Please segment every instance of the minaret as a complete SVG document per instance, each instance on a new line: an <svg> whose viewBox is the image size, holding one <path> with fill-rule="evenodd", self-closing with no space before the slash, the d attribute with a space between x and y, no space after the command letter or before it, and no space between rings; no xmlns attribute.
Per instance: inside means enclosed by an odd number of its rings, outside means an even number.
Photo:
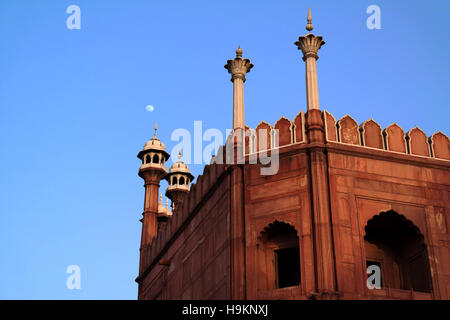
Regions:
<svg viewBox="0 0 450 320"><path fill-rule="evenodd" d="M230 229L231 249L234 253L231 258L230 264L231 278L231 299L246 299L245 272L245 235L244 212L244 192L243 184L244 174L242 166L232 166L230 176L230 192L231 202ZM233 83L233 140L227 140L226 151L226 159L227 163L239 164L244 159L245 128L244 105L244 88L245 76L250 71L253 66L249 59L242 59L243 50L239 47L236 51L236 58L233 60L228 60L225 67L232 76L231 80ZM232 144L232 154L230 151L230 141Z"/></svg>
<svg viewBox="0 0 450 320"><path fill-rule="evenodd" d="M317 75L317 69L316 62L318 59L318 52L321 46L325 44L325 41L323 41L321 36L316 36L311 33L309 33L304 36L300 36L298 41L294 43L296 44L299 50L302 50L303 56L303 60L305 61L306 75L306 87L307 107L308 111L312 109L320 109L319 102L318 86ZM310 7L308 11L306 30L311 32L313 29L311 12Z"/></svg>
<svg viewBox="0 0 450 320"><path fill-rule="evenodd" d="M178 157L178 161L173 164L165 178L168 182L168 187L166 191L166 196L171 199L172 203L172 208L174 212L177 208L181 207L185 194L189 192L191 183L194 177L190 172L189 168L182 160L181 148Z"/></svg>
<svg viewBox="0 0 450 320"><path fill-rule="evenodd" d="M299 37L299 41L295 42L298 48L302 50L305 63L306 73L306 89L307 103L306 124L306 134L308 142L311 146L308 151L311 195L312 203L315 256L315 267L316 281L315 288L311 287L306 288L312 297L317 295L322 299L334 299L340 295L336 290L336 277L334 259L334 248L332 232L332 224L330 208L327 155L325 151L325 129L322 114L320 110L319 103L316 62L318 58L318 51L324 43L321 36L316 36L311 33L309 33L304 36ZM313 30L311 11L309 8L306 28L308 32Z"/></svg>
<svg viewBox="0 0 450 320"><path fill-rule="evenodd" d="M157 126L155 123L155 133L152 139L147 142L137 156L142 162L139 171L139 176L145 180L145 194L144 209L142 221L141 252L141 259L142 257L142 252L153 240L156 237L158 228L157 219L159 214L158 209L158 204L159 184L161 179L166 175L167 171L165 167L165 163L170 156L166 151L165 146L156 136Z"/></svg>
<svg viewBox="0 0 450 320"><path fill-rule="evenodd" d="M244 97L244 83L246 80L246 74L250 71L253 66L249 59L242 59L243 50L239 46L236 52L236 58L233 60L227 60L227 64L224 66L228 71L232 75L231 80L233 83L233 129L245 129Z"/></svg>

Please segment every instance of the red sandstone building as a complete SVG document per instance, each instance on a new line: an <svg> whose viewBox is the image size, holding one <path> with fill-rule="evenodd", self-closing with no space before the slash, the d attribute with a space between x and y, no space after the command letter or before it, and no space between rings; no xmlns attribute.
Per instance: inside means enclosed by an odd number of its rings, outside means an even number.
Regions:
<svg viewBox="0 0 450 320"><path fill-rule="evenodd" d="M245 130L246 136L219 150L218 154L197 178L196 182L181 158L166 172L165 163L169 157L164 145L155 135L137 156L143 161L138 174L146 181L138 282L140 299L450 299L450 150L448 137L439 131L428 138L417 126L406 133L395 123L383 129L372 119L359 124L349 114L337 121L330 113L319 109L316 63L318 51L324 43L322 37L309 33L295 43L303 53L306 69L307 113L300 112L292 121L282 117L272 126L263 121L253 130L244 125L243 87L245 76L253 66L248 59L242 59L242 50L238 48L236 57L225 66L231 74L234 87L233 128ZM278 156L279 168L275 175L261 175L262 163L250 164L250 158L267 152ZM367 268L372 264L381 269L381 289L369 289L367 285ZM172 201L172 209L158 201L160 179L168 179L169 185L166 194ZM217 159L226 158L226 148L235 150L236 157L246 161L222 164ZM313 30L309 13L307 31Z"/></svg>

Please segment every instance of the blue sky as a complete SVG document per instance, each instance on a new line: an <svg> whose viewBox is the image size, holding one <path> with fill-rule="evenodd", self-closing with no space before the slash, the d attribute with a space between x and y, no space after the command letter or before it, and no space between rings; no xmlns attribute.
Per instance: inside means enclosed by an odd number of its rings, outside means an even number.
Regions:
<svg viewBox="0 0 450 320"><path fill-rule="evenodd" d="M304 31L308 4L312 9L314 33L323 36L326 43L319 52L318 69L320 104L337 118L350 113L359 123L372 117L384 127L396 121L406 131L417 125L429 135L439 130L449 135L450 68L449 1L349 1L154 1L48 0L44 1L0 0L0 299L135 299L137 295L138 254L144 191L137 173L139 162L135 155L153 134L154 122L158 122L158 135L170 150L177 142L170 140L171 133L179 127L192 131L194 120L203 120L203 128L228 129L232 122L232 84L228 73L223 67L227 59L233 58L239 44L255 66L247 77L245 88L246 123L254 128L262 119L272 124L282 115L292 119L301 110L306 110L303 60L294 43ZM81 267L81 290L66 289L66 267L74 264ZM66 8L72 3L81 7L81 30L68 30ZM381 8L381 30L368 30L366 8L373 3ZM203 165L192 165L194 175L201 173ZM144 109L149 104L154 106L153 113Z"/></svg>

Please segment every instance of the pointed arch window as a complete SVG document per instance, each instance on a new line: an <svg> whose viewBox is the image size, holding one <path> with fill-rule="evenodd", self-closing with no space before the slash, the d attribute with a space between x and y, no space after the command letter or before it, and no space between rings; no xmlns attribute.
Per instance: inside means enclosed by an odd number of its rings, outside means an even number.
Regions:
<svg viewBox="0 0 450 320"><path fill-rule="evenodd" d="M259 261L261 262L261 278L258 285L260 289L265 290L290 287L299 285L301 280L300 263L299 238L296 230L292 225L282 222L276 221L266 227L259 237L258 250Z"/></svg>
<svg viewBox="0 0 450 320"><path fill-rule="evenodd" d="M432 292L430 267L428 258L427 247L424 242L424 236L411 220L391 210L386 212L382 212L369 220L365 228L364 244L366 257L366 266L376 264L381 270L381 276L382 288L387 287L406 290L411 290L425 292Z"/></svg>

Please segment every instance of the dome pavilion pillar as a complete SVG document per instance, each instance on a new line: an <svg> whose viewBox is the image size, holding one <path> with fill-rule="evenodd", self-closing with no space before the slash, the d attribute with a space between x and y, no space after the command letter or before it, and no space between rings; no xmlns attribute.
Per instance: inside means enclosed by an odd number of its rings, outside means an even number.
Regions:
<svg viewBox="0 0 450 320"><path fill-rule="evenodd" d="M153 138L146 143L143 149L139 152L138 157L142 162L142 163L139 169L139 176L144 180L145 192L143 217L141 220L142 224L141 243L140 249L141 253L140 270L144 267L143 260L147 248L152 242L157 235L158 229L158 220L159 208L158 199L160 183L161 179L163 179L167 172L165 167L165 163L170 156L166 151L163 143L157 138L156 133L157 127L155 123L155 133Z"/></svg>

